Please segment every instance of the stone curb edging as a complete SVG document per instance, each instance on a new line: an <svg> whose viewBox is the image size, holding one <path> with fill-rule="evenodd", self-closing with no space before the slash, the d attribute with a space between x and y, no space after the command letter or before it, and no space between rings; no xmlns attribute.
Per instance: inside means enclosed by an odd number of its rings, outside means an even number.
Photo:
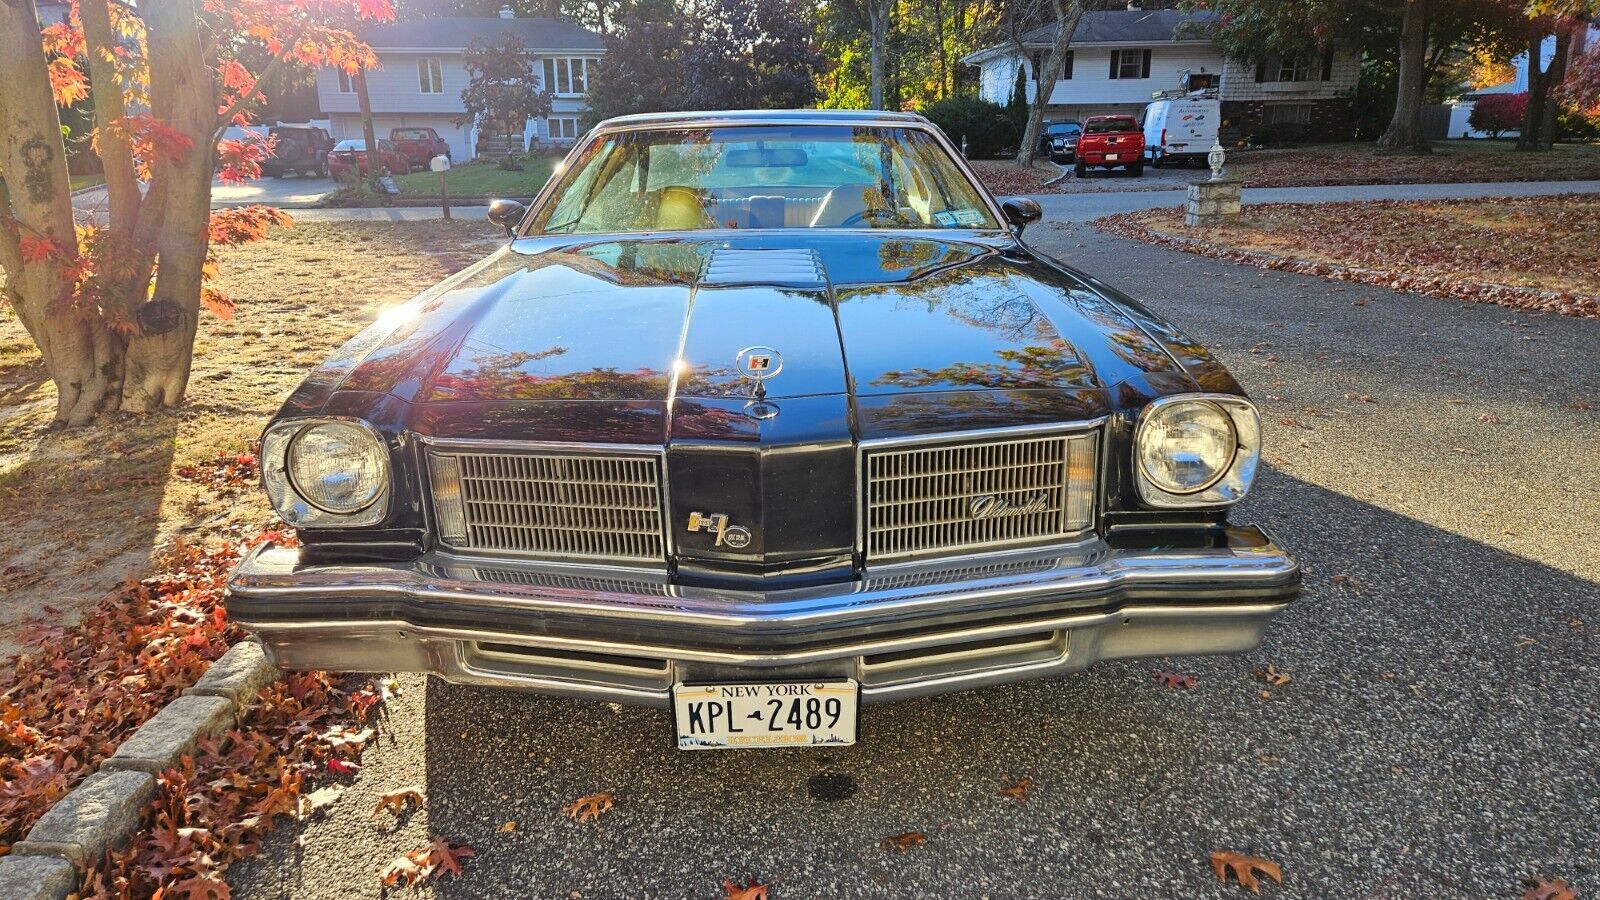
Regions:
<svg viewBox="0 0 1600 900"><path fill-rule="evenodd" d="M211 664L204 676L135 731L97 771L60 799L0 861L0 898L7 900L62 900L77 886L85 870L100 859L108 848L120 846L139 829L143 810L157 790L156 775L177 764L201 739L228 729L249 706L259 690L282 675L267 659L261 645L252 639L239 642Z"/></svg>

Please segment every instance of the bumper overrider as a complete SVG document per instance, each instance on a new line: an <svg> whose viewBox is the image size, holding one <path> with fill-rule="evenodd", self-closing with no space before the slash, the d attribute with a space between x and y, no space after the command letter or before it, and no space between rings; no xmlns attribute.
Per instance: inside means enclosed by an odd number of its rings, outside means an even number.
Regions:
<svg viewBox="0 0 1600 900"><path fill-rule="evenodd" d="M1210 546L1123 549L1098 539L1030 554L884 570L844 584L775 591L740 591L672 585L659 573L524 565L432 553L405 564L303 565L299 550L263 545L244 558L228 582L229 616L260 637L273 661L287 669L433 673L453 682L519 687L554 694L654 706L667 706L674 682L856 678L865 702L901 699L1074 671L1107 659L1242 652L1258 647L1268 622L1299 594L1298 564L1260 528L1235 525Z"/></svg>

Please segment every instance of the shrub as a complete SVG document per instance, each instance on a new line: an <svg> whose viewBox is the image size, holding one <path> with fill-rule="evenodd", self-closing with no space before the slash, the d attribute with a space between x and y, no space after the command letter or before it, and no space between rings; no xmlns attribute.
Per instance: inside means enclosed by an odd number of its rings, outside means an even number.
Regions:
<svg viewBox="0 0 1600 900"><path fill-rule="evenodd" d="M1523 123L1528 100L1526 92L1514 94L1491 94L1483 96L1475 102L1468 118L1468 125L1475 130L1488 133L1498 139L1504 131L1521 129Z"/></svg>
<svg viewBox="0 0 1600 900"><path fill-rule="evenodd" d="M1002 105L972 97L950 97L931 104L922 110L923 115L940 127L958 148L964 136L967 141L967 155L971 158L992 158L1009 148L1016 148L1020 133Z"/></svg>

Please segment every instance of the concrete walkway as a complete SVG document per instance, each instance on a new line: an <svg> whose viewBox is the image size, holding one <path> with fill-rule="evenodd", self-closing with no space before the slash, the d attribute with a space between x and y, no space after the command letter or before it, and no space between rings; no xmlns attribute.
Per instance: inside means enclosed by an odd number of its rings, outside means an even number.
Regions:
<svg viewBox="0 0 1600 900"><path fill-rule="evenodd" d="M1247 203L1294 202L1343 202L1388 199L1440 199L1600 192L1600 181L1561 181L1342 186L1289 188L1246 188L1242 199ZM1183 190L1033 195L1044 209L1046 221L1086 221L1116 213L1175 206L1184 202ZM442 216L438 206L376 209L303 209L290 211L297 221L408 221L438 219ZM464 220L483 219L487 206L453 206L453 217Z"/></svg>

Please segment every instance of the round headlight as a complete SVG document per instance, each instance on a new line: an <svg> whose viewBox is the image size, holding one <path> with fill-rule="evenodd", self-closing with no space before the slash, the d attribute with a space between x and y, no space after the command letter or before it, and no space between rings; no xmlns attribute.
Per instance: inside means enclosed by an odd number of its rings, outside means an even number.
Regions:
<svg viewBox="0 0 1600 900"><path fill-rule="evenodd" d="M1157 488L1171 494L1193 494L1209 488L1227 473L1233 461L1238 442L1231 417L1215 404L1203 401L1172 403L1157 409L1144 422L1138 448L1139 464L1145 477Z"/></svg>
<svg viewBox="0 0 1600 900"><path fill-rule="evenodd" d="M384 490L386 474L386 449L366 430L356 425L340 422L326 422L305 428L292 441L287 451L286 468L295 489L307 502L327 512L343 515L359 512L372 504Z"/></svg>

